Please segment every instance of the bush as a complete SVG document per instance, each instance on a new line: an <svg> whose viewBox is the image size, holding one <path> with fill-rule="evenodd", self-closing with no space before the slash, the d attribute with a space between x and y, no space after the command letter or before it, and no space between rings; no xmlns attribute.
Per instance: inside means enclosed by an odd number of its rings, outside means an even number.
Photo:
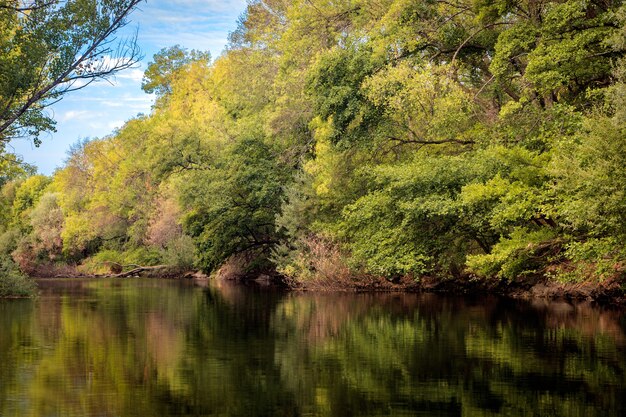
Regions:
<svg viewBox="0 0 626 417"><path fill-rule="evenodd" d="M537 273L539 269L545 267L550 261L550 256L560 251L560 242L556 239L553 231L546 229L541 229L534 231L530 231L517 227L508 238L502 238L492 249L491 253L478 255L471 255L467 257L467 264L470 272L483 277L495 277L511 281L522 276Z"/></svg>
<svg viewBox="0 0 626 417"><path fill-rule="evenodd" d="M33 280L21 273L13 261L7 255L0 255L0 298L9 297L30 297L34 295L36 291L36 285Z"/></svg>
<svg viewBox="0 0 626 417"><path fill-rule="evenodd" d="M605 238L589 238L586 240L569 242L565 247L565 257L571 261L555 270L553 275L557 280L568 282L579 282L591 279L602 281L606 279L614 278L624 273L626 266L624 262L626 258L626 250L623 246L620 239L615 237L609 237Z"/></svg>
<svg viewBox="0 0 626 417"><path fill-rule="evenodd" d="M21 233L16 228L11 228L0 234L0 255L8 255L12 253L16 249L21 236Z"/></svg>
<svg viewBox="0 0 626 417"><path fill-rule="evenodd" d="M170 240L167 244L165 248L161 250L163 262L168 265L177 267L190 269L194 267L196 261L195 248L194 242L192 238L186 235L182 235L177 238Z"/></svg>
<svg viewBox="0 0 626 417"><path fill-rule="evenodd" d="M309 236L299 239L296 243L297 248L293 250L284 245L277 248L274 252L273 260L277 265L277 269L285 278L287 283L294 287L301 287L314 290L335 290L354 287L360 281L364 282L371 277L361 271L352 269L348 264L348 257L340 249L337 244L317 236Z"/></svg>

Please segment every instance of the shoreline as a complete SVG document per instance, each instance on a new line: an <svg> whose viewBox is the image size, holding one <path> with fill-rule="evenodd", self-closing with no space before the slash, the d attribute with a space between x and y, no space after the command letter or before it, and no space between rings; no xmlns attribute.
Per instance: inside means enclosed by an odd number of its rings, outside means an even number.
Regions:
<svg viewBox="0 0 626 417"><path fill-rule="evenodd" d="M133 277L140 277L158 279L198 279L207 281L211 280L263 287L276 287L295 292L354 292L358 293L377 292L431 293L457 295L496 295L514 299L541 299L595 302L599 304L621 306L626 305L626 280L613 278L602 281L588 281L572 283L558 282L542 276L529 277L512 281L493 279L482 279L471 277L449 278L423 277L417 280L406 278L395 281L370 277L361 277L350 282L333 283L329 280L322 284L316 283L309 285L292 281L282 276L274 274L262 274L233 278L209 276L199 271L165 270L161 268L153 271L147 269L132 275L126 274L67 274L55 276L29 276L33 279L40 280L65 278L70 279L124 278Z"/></svg>
<svg viewBox="0 0 626 417"><path fill-rule="evenodd" d="M476 279L458 280L446 280L426 279L421 282L421 290L425 292L459 294L492 294L515 299L540 299L594 302L600 304L621 306L626 305L626 294L624 282L614 279L608 279L601 282L588 281L572 283L559 282L543 277L533 277L535 278L522 279L510 282L503 280L480 280Z"/></svg>
<svg viewBox="0 0 626 417"><path fill-rule="evenodd" d="M626 306L626 279L607 279L603 281L588 281L572 283L558 282L542 276L523 278L513 281L493 279L484 279L466 276L456 278L423 277L417 280L404 278L394 282L382 279L370 279L362 281L354 281L352 285L346 286L344 282L334 287L330 285L323 287L307 287L306 285L292 286L280 283L291 291L314 292L356 292L360 293L375 292L389 292L430 293L456 295L493 295L516 299L544 299L553 300L584 301L607 305ZM258 278L246 281L259 282ZM264 285L267 280L262 280L260 285Z"/></svg>

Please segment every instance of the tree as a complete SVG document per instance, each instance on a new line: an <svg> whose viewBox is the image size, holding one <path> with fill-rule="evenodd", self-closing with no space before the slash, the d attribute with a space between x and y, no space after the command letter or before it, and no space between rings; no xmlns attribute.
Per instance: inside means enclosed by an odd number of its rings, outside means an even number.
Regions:
<svg viewBox="0 0 626 417"><path fill-rule="evenodd" d="M178 71L192 62L199 61L209 62L211 58L209 52L204 52L193 50L189 52L178 44L170 47L161 49L158 53L153 56L154 62L149 63L147 70L145 71L142 83L142 89L149 94L154 93L161 97L171 93L172 89L172 82L175 76Z"/></svg>
<svg viewBox="0 0 626 417"><path fill-rule="evenodd" d="M196 171L185 177L185 183L180 185L183 204L188 211L184 219L185 230L195 239L199 255L199 266L208 273L219 268L230 256L245 255L254 260L252 267L264 267L271 248L278 243L281 237L275 226L275 219L280 210L282 190L282 186L286 181L285 172L276 161L274 149L261 141L261 138L245 137L239 139L226 149L219 164L209 171Z"/></svg>
<svg viewBox="0 0 626 417"><path fill-rule="evenodd" d="M0 187L4 186L8 182L15 179L29 176L36 174L36 167L33 166L24 162L21 157L4 151L0 149Z"/></svg>
<svg viewBox="0 0 626 417"><path fill-rule="evenodd" d="M127 18L142 0L32 0L28 1L0 0L0 142L6 143L13 137L28 136L34 138L35 145L39 143L38 133L54 129L54 120L43 112L44 108L61 99L66 93L81 89L97 80L107 79L122 70L132 67L141 57L135 38L117 40L113 35L128 23Z"/></svg>

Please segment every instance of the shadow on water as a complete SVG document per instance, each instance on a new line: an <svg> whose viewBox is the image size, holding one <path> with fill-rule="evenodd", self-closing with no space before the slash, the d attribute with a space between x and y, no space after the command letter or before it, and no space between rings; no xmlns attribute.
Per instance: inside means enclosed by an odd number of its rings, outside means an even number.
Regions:
<svg viewBox="0 0 626 417"><path fill-rule="evenodd" d="M42 296L37 300L0 301L0 416L390 416L413 415L436 416L626 416L626 361L626 316L622 310L600 309L587 304L542 301L524 302L489 297L467 298L409 294L300 294L223 284L200 288L187 281L129 279L125 280L48 280L42 283Z"/></svg>

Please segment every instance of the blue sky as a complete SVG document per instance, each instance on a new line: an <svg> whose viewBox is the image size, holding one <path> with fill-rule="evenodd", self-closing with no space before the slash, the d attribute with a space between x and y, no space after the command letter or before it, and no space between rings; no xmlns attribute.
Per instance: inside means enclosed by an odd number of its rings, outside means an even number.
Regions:
<svg viewBox="0 0 626 417"><path fill-rule="evenodd" d="M104 137L122 126L124 122L140 113L149 113L154 98L140 90L143 72L155 53L162 48L178 44L189 49L209 50L214 58L222 52L227 42L228 33L236 28L238 17L245 11L246 0L147 0L130 17L130 23L119 36L128 36L138 29L138 42L145 56L139 67L119 73L111 82L94 83L84 89L67 95L48 110L57 122L57 132L47 133L41 136L43 143L39 148L35 148L30 140L22 139L11 142L9 149L22 156L26 162L36 165L40 173L51 174L55 168L62 166L70 145L84 138Z"/></svg>

